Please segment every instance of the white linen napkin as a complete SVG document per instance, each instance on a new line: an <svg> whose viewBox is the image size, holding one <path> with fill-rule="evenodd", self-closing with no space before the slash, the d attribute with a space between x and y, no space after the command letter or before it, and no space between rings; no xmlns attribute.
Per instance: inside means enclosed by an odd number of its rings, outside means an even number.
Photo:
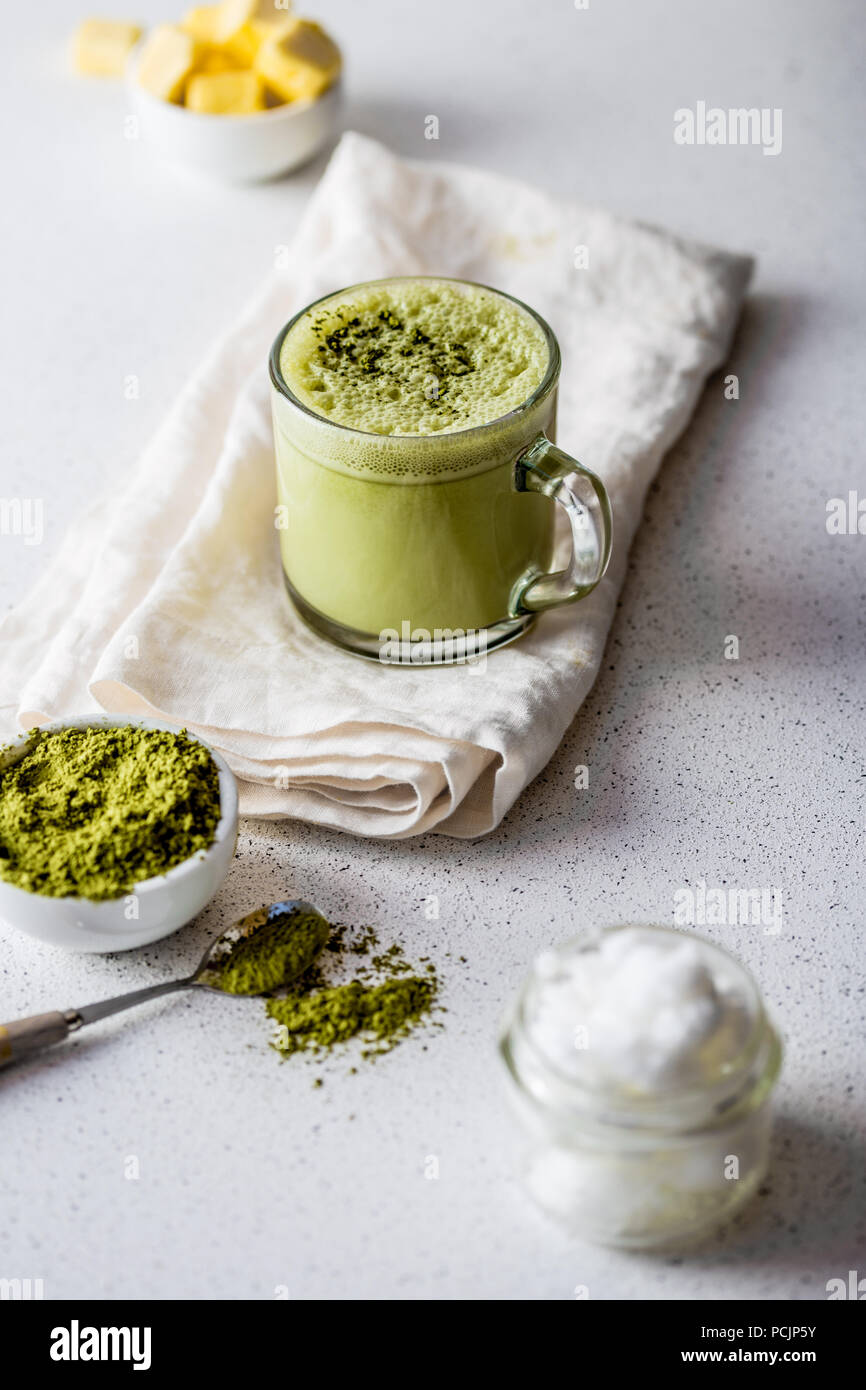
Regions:
<svg viewBox="0 0 866 1390"><path fill-rule="evenodd" d="M91 710L159 716L187 725L223 751L241 780L242 813L297 817L367 836L405 837L431 830L467 838L490 831L551 756L595 679L645 493L664 453L685 426L707 375L725 358L752 262L550 196L496 175L457 166L404 161L364 136L344 135L306 212L288 255L238 324L209 352L123 490L91 510L72 530L35 590L1 624L0 708L10 729ZM275 488L266 360L280 325L310 300L360 280L415 273L454 276L498 286L532 305L550 322L564 350L557 440L605 481L614 508L614 550L607 576L589 599L541 617L533 631L512 646L490 654L482 667L409 668L379 665L347 655L306 630L284 594L274 522Z"/></svg>

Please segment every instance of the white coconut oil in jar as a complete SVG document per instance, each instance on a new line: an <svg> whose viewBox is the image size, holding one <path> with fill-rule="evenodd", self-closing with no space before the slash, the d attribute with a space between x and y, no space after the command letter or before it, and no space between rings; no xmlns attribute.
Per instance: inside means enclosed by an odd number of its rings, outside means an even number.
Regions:
<svg viewBox="0 0 866 1390"><path fill-rule="evenodd" d="M692 1240L725 1220L755 1192L766 1170L770 1128L770 1095L780 1069L781 1048L752 976L731 955L703 938L663 927L638 925L613 928L571 941L540 954L522 988L501 1041L512 1095L527 1136L523 1167L524 1182L537 1203L584 1239L629 1248L661 1246Z"/></svg>

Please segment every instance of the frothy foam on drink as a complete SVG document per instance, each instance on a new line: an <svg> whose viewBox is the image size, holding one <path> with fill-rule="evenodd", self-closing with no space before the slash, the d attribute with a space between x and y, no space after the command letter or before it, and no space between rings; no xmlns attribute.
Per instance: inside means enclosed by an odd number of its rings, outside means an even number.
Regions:
<svg viewBox="0 0 866 1390"><path fill-rule="evenodd" d="M376 436L432 436L457 433L497 421L528 400L542 382L549 363L547 340L539 323L516 303L484 288L449 281L408 279L368 284L337 295L308 311L285 337L280 354L280 372L296 397L310 410L332 422Z"/></svg>

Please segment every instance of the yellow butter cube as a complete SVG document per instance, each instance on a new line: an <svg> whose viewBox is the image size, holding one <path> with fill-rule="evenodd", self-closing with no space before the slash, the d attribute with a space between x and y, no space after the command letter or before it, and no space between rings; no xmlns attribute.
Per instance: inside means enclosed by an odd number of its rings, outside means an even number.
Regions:
<svg viewBox="0 0 866 1390"><path fill-rule="evenodd" d="M251 22L246 23L222 45L222 50L232 58L239 66L247 68L251 67L261 40L256 34Z"/></svg>
<svg viewBox="0 0 866 1390"><path fill-rule="evenodd" d="M252 67L256 54L264 41L282 28L289 26L294 22L290 16L284 14L281 18L274 17L265 19L254 18L243 25L227 40L222 44L222 48L233 56L242 67Z"/></svg>
<svg viewBox="0 0 866 1390"><path fill-rule="evenodd" d="M181 28L199 42L203 44L214 44L218 42L217 33L220 5L202 5L189 10L181 22Z"/></svg>
<svg viewBox="0 0 866 1390"><path fill-rule="evenodd" d="M341 60L339 49L319 25L309 21L296 19L267 38L255 56L254 69L265 83L285 101L316 98L330 86L340 72Z"/></svg>
<svg viewBox="0 0 866 1390"><path fill-rule="evenodd" d="M196 6L187 13L182 22L182 27L200 41L219 45L225 43L245 25L257 16L258 0L223 0L218 4Z"/></svg>
<svg viewBox="0 0 866 1390"><path fill-rule="evenodd" d="M236 71L217 74L203 74L193 76L188 83L186 95L186 106L191 110L208 114L230 114L239 115L248 114L261 110L264 105L264 94L261 82L254 73L247 71Z"/></svg>
<svg viewBox="0 0 866 1390"><path fill-rule="evenodd" d="M254 17L255 22L274 23L285 23L286 19L292 17L293 3L289 0L258 0L254 7Z"/></svg>
<svg viewBox="0 0 866 1390"><path fill-rule="evenodd" d="M83 74L102 76L119 76L124 72L129 54L141 35L142 29L136 24L109 20L89 19L80 24L73 41L73 58L76 69Z"/></svg>
<svg viewBox="0 0 866 1390"><path fill-rule="evenodd" d="M216 31L218 43L225 43L256 15L259 0L223 0L218 7L218 17Z"/></svg>
<svg viewBox="0 0 866 1390"><path fill-rule="evenodd" d="M264 41L293 26L296 21L290 16L285 16L281 18L269 18L265 19L255 18L251 20L249 26L255 37L257 50Z"/></svg>
<svg viewBox="0 0 866 1390"><path fill-rule="evenodd" d="M207 48L197 62L195 68L195 74L219 74L239 70L243 65L239 63L223 48Z"/></svg>
<svg viewBox="0 0 866 1390"><path fill-rule="evenodd" d="M174 25L158 25L151 31L144 44L138 69L138 83L154 95L168 101L179 101L182 97L185 84L201 55L201 49L192 36Z"/></svg>

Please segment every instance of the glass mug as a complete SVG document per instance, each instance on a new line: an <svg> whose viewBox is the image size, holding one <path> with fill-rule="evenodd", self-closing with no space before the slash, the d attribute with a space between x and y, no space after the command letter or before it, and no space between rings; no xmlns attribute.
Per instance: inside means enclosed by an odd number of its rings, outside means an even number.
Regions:
<svg viewBox="0 0 866 1390"><path fill-rule="evenodd" d="M295 608L311 628L351 653L376 660L434 664L470 659L522 636L543 611L584 598L597 585L608 565L612 533L610 504L602 481L552 442L561 359L557 341L542 317L513 297L481 287L522 310L542 329L549 356L542 381L527 399L504 416L470 428L424 435L371 434L317 414L295 395L279 364L284 341L301 318L359 288L354 286L309 304L280 331L270 355L281 552L286 586ZM570 524L573 554L566 570L553 571L555 506L562 505ZM384 288L400 279L370 282ZM437 277L404 277L413 283Z"/></svg>

